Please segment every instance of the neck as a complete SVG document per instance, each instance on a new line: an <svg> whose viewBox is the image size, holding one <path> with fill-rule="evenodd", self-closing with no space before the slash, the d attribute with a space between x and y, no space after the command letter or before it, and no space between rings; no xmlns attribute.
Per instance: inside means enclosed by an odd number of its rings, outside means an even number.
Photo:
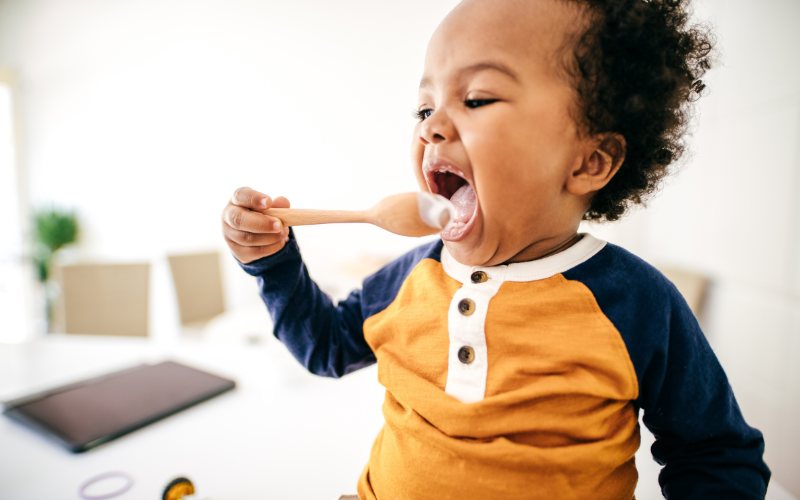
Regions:
<svg viewBox="0 0 800 500"><path fill-rule="evenodd" d="M581 240L582 235L578 234L576 228L568 233L559 235L535 242L518 253L506 261L505 263L523 262L537 260L557 254L566 250Z"/></svg>

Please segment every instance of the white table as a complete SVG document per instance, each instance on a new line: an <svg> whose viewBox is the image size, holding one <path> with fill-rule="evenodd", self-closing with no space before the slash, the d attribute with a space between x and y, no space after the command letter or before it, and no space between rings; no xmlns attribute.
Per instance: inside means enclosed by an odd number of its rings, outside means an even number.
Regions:
<svg viewBox="0 0 800 500"><path fill-rule="evenodd" d="M303 499L336 500L342 493L354 494L359 476L369 456L372 441L384 422L381 412L384 391L377 381L377 371L373 366L338 380L320 378L306 372L276 340L260 346L226 345L183 342L159 343L152 340L74 336L54 336L24 345L0 345L0 400L7 400L36 391L146 362L171 359L237 380L237 389L85 453L73 454L7 417L0 418L0 500L78 499L77 489L85 479L105 471L120 470L134 476L134 486L119 499L159 500L165 483L182 474L194 481L201 499Z"/></svg>
<svg viewBox="0 0 800 500"><path fill-rule="evenodd" d="M117 470L127 472L134 477L134 487L118 499L123 500L159 500L165 483L178 476L188 476L198 488L198 498L212 500L283 499L336 500L340 494L355 492L357 480L367 460L373 439L383 424L381 409L384 395L374 365L338 380L316 377L306 372L276 339L254 346L199 342L170 342L139 339L55 335L24 345L0 345L0 401L146 362L171 359L237 380L237 389L85 453L75 455L7 417L0 418L0 500L78 499L77 489L84 480L102 472ZM650 457L651 434L642 426L642 447L637 454L640 481L635 494L639 500L662 499L656 480L659 468ZM771 500L794 500L788 492L773 482L767 497Z"/></svg>

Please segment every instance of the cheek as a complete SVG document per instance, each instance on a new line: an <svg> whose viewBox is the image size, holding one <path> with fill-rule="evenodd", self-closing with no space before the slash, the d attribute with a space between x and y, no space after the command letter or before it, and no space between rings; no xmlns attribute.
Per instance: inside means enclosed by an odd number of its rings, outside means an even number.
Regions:
<svg viewBox="0 0 800 500"><path fill-rule="evenodd" d="M531 203L532 188L549 184L546 153L549 149L540 145L536 130L521 123L500 119L485 124L481 131L471 131L463 134L462 137L474 172L476 185L483 206L487 209L497 209L522 202L527 205Z"/></svg>
<svg viewBox="0 0 800 500"><path fill-rule="evenodd" d="M556 103L532 102L525 105L498 107L497 113L487 114L482 120L471 123L459 132L475 172L483 178L487 189L494 191L505 189L508 199L529 198L534 192L561 192L564 176L573 163L576 137L574 126L566 113Z"/></svg>
<svg viewBox="0 0 800 500"><path fill-rule="evenodd" d="M518 164L527 165L525 171L519 174L526 175L539 173L543 170L551 170L560 167L563 162L565 152L572 149L572 141L560 117L547 115L546 113L507 113L493 117L481 126L479 130L471 130L461 136L473 163L486 165L490 167Z"/></svg>
<svg viewBox="0 0 800 500"><path fill-rule="evenodd" d="M571 149L563 134L563 128L554 123L552 127L539 126L535 123L553 123L542 116L525 118L508 116L486 122L480 130L470 130L461 134L475 173L475 180L484 216L493 228L502 231L526 225L538 224L549 215L558 203L564 184L563 171L567 164L565 152Z"/></svg>

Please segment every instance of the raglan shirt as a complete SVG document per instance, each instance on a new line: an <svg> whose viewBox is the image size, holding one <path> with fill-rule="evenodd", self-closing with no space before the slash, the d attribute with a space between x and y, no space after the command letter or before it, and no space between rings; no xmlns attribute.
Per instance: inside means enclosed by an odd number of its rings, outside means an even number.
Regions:
<svg viewBox="0 0 800 500"><path fill-rule="evenodd" d="M338 377L377 362L379 382L387 388L383 411L386 423L377 437L358 486L359 499L444 499L515 498L546 499L632 499L638 477L634 457L640 443L638 413L657 439L651 451L663 468L658 480L666 499L764 499L770 473L762 458L765 443L759 431L746 425L725 375L683 297L662 274L629 252L588 235L564 252L539 260L492 267L467 267L451 258L441 240L419 247L381 269L345 300L335 305L310 278L293 234L282 251L241 267L258 280L261 296L273 318L275 334L307 369L318 375Z"/></svg>

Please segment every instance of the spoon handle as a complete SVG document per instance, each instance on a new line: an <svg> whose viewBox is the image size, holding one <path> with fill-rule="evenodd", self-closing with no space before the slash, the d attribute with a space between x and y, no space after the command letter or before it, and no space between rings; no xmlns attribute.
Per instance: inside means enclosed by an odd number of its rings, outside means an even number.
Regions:
<svg viewBox="0 0 800 500"><path fill-rule="evenodd" d="M335 223L371 223L372 221L368 215L368 211L320 210L308 209L292 209L274 208L268 210L262 211L263 214L278 218L286 227Z"/></svg>

